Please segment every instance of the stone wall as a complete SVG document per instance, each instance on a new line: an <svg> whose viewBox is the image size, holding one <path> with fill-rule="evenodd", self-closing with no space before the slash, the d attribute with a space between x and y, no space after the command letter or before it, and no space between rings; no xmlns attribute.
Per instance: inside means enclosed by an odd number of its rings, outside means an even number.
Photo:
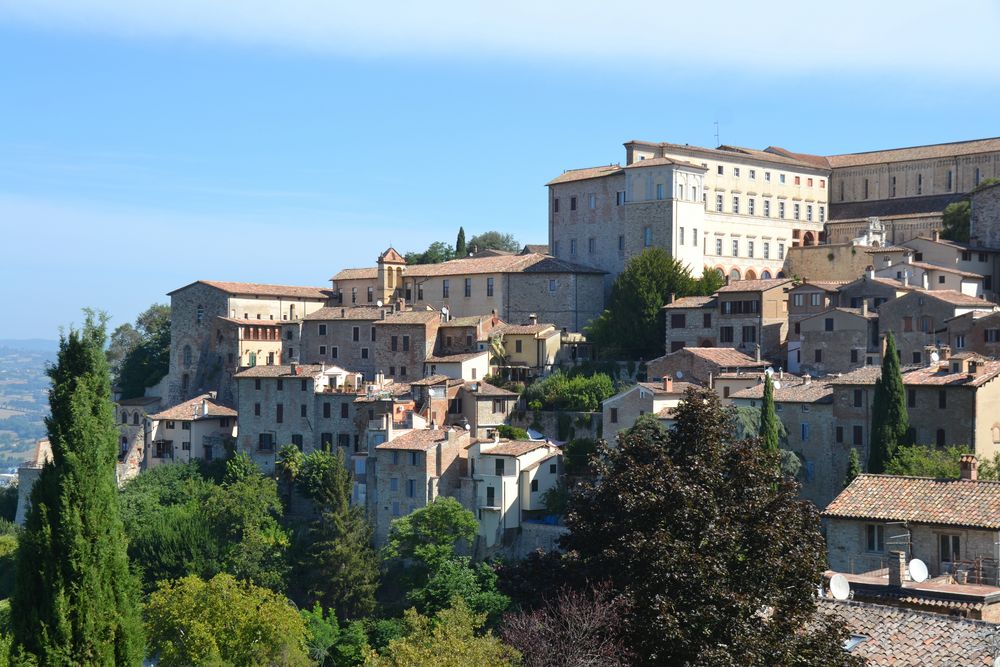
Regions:
<svg viewBox="0 0 1000 667"><path fill-rule="evenodd" d="M1000 248L1000 185L993 185L974 194L971 198L971 220L970 235L973 245L981 244L987 247Z"/></svg>
<svg viewBox="0 0 1000 667"><path fill-rule="evenodd" d="M506 297L501 314L504 321L514 323L528 323L530 315L537 314L537 322L554 324L557 328L575 332L580 331L603 312L605 300L605 277L601 274L575 273L516 273L504 275ZM554 290L550 288L550 281L554 281Z"/></svg>
<svg viewBox="0 0 1000 667"><path fill-rule="evenodd" d="M840 243L816 246L797 246L788 249L783 269L786 276L820 281L851 280L858 278L871 263L871 257L866 252L869 248L865 246L856 246L849 243Z"/></svg>

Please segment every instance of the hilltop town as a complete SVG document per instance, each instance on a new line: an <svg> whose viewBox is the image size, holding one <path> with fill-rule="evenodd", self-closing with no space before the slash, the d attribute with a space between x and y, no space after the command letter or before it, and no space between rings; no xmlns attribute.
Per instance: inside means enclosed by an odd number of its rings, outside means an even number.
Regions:
<svg viewBox="0 0 1000 667"><path fill-rule="evenodd" d="M352 481L350 504L362 508L372 524L374 547L389 544L393 522L449 497L476 517L471 557L524 559L538 550L557 551L567 532L559 498L581 479L580 454L650 419L670 430L688 398L706 389L735 414L754 416L770 404L780 424L783 469L823 517L828 564L822 606L870 644L857 650L875 661L878 628L891 624L917 664L926 658L916 637L935 632L938 651L989 653L990 622L1000 621L1000 482L983 479L1000 456L1000 185L1000 138L953 143L820 157L786 150L627 141L623 162L567 170L548 181L547 242L513 251L467 248L449 261L416 265L391 246L365 266L335 267L312 286L273 285L263 266L257 283L228 282L224 276L200 275L170 292L169 372L141 396L114 397L121 446L117 474L121 484L163 466L246 455L266 477L283 475L283 448L341 454ZM711 288L702 294L663 294L657 310L657 349L640 351L623 333L613 346L591 334L615 298L617 279L656 250ZM930 458L954 454L952 479L871 470L886 349L896 350L908 416L907 447L922 447ZM43 443L21 471L19 522L25 515L31 483L48 454ZM846 577L854 603L834 601ZM557 389L575 381L588 390Z"/></svg>

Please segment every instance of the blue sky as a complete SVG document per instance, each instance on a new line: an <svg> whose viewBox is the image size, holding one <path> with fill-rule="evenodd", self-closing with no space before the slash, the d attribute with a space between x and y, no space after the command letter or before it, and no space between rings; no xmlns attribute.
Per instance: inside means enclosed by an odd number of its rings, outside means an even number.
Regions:
<svg viewBox="0 0 1000 667"><path fill-rule="evenodd" d="M421 249L434 240L452 241L460 224L470 234L496 228L527 242L546 242L545 181L568 168L621 161L630 138L713 145L716 119L725 143L827 154L1000 135L1000 63L993 53L1000 9L988 1L951 3L946 13L962 28L943 27L939 2L813 4L707 2L695 13L660 2L506 2L355 3L356 7L318 0L220 2L185 0L127 3L109 0L0 2L0 301L11 316L0 322L0 338L57 337L58 327L78 320L81 306L103 307L117 322L129 320L168 291L199 278L321 285L341 267L369 265L390 242L401 251Z"/></svg>

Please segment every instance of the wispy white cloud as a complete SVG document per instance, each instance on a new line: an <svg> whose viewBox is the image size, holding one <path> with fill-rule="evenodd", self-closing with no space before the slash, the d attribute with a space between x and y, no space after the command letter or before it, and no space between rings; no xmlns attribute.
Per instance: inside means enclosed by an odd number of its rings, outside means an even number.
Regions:
<svg viewBox="0 0 1000 667"><path fill-rule="evenodd" d="M682 71L689 75L708 68L795 74L851 71L890 78L902 74L934 74L969 75L1000 70L993 48L1000 21L1000 4L990 0L969 0L946 6L935 0L845 0L835 3L783 0L764 2L705 0L697 4L642 0L612 3L595 0L511 0L491 3L448 0L417 2L302 0L151 0L143 3L114 0L0 0L0 20L139 38L194 39L366 57L412 56L533 59L546 58L584 64L615 63L617 67ZM960 14L960 26L951 22ZM954 27L945 33L945 22Z"/></svg>

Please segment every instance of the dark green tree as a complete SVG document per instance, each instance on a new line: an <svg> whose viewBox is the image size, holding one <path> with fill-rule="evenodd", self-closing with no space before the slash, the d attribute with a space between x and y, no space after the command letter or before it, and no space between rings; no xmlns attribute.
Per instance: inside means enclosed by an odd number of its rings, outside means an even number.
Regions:
<svg viewBox="0 0 1000 667"><path fill-rule="evenodd" d="M48 371L53 384L49 394L51 415L46 421L54 461L44 466L31 494L31 505L20 541L12 614L15 643L47 665L138 665L144 656L144 642L137 581L130 572L115 480L118 435L110 395L110 378L105 352L107 315L88 311L83 327L61 337L57 363Z"/></svg>
<svg viewBox="0 0 1000 667"><path fill-rule="evenodd" d="M472 250L479 252L486 250L498 250L507 252L518 253L521 249L521 244L517 241L513 235L503 233L496 231L489 231L473 236L468 242L468 247Z"/></svg>
<svg viewBox="0 0 1000 667"><path fill-rule="evenodd" d="M363 507L351 504L353 480L345 464L342 450L338 449L335 455L325 452L313 452L309 456L330 458L329 465L320 466L323 476L315 487L308 490L319 514L310 531L310 541L296 577L305 589L308 600L334 610L340 620L363 618L374 610L378 576L378 559L370 544L372 531Z"/></svg>
<svg viewBox="0 0 1000 667"><path fill-rule="evenodd" d="M969 196L981 189L1000 182L998 178L991 178L983 181L977 186L964 198L945 207L942 218L942 238L963 243L968 243L970 239L971 213L971 204Z"/></svg>
<svg viewBox="0 0 1000 667"><path fill-rule="evenodd" d="M856 448L852 447L849 455L847 472L846 473L843 486L845 488L862 473L859 456Z"/></svg>
<svg viewBox="0 0 1000 667"><path fill-rule="evenodd" d="M964 446L955 445L943 448L916 444L899 446L892 458L886 465L885 474L952 479L960 477L960 458L964 455L972 453Z"/></svg>
<svg viewBox="0 0 1000 667"><path fill-rule="evenodd" d="M133 333L119 327L115 332L108 354L113 359L121 359L118 363L119 372L114 379L122 398L132 398L144 395L145 389L155 385L169 372L170 336L170 307L162 304L155 304L138 316Z"/></svg>
<svg viewBox="0 0 1000 667"><path fill-rule="evenodd" d="M895 454L898 446L905 441L909 426L906 398L900 367L899 357L892 332L886 332L886 343L880 378L876 382L872 404L872 422L867 472L876 474L885 472L886 466Z"/></svg>
<svg viewBox="0 0 1000 667"><path fill-rule="evenodd" d="M854 664L841 647L846 630L829 625L802 632L816 615L815 587L826 565L826 551L815 506L797 498L797 484L781 477L776 454L764 448L759 438L735 440L731 412L723 410L715 393L709 390L689 391L675 412L675 426L668 430L652 419L642 418L619 438L616 448L603 444L597 459L597 479L572 494L566 524L571 532L561 540L569 560L577 563L586 581L609 582L615 594L628 598L623 630L641 665L735 665Z"/></svg>
<svg viewBox="0 0 1000 667"><path fill-rule="evenodd" d="M408 265L431 264L441 263L455 258L455 254L451 246L445 242L441 241L435 241L423 252L409 252L404 255L404 259Z"/></svg>
<svg viewBox="0 0 1000 667"><path fill-rule="evenodd" d="M765 374L763 398L761 407L759 437L761 438L766 449L775 454L779 452L779 434L778 421L775 410L774 399L774 385L770 374Z"/></svg>
<svg viewBox="0 0 1000 667"><path fill-rule="evenodd" d="M468 253L464 228L460 226L455 245L455 254L456 258L461 258L466 257Z"/></svg>
<svg viewBox="0 0 1000 667"><path fill-rule="evenodd" d="M641 254L632 258L614 282L606 310L591 325L588 331L588 338L598 344L605 354L628 359L653 358L663 354L665 335L665 320L662 308L672 294L683 296L695 293L697 285L686 268L662 248L648 248Z"/></svg>

